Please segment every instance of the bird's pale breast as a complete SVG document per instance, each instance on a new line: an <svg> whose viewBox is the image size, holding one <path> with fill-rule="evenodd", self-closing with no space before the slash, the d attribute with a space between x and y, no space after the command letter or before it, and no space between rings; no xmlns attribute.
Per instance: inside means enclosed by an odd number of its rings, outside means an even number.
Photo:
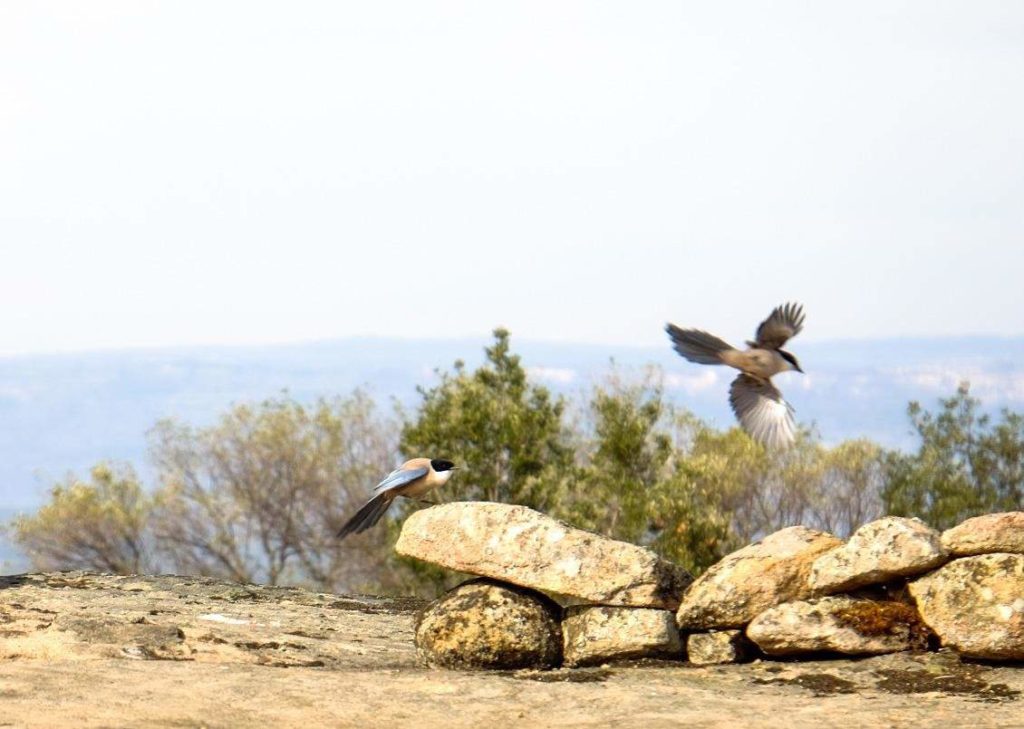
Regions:
<svg viewBox="0 0 1024 729"><path fill-rule="evenodd" d="M399 495L410 497L417 497L422 496L443 485L451 476L451 471L438 472L431 469L424 476L409 483L398 490Z"/></svg>

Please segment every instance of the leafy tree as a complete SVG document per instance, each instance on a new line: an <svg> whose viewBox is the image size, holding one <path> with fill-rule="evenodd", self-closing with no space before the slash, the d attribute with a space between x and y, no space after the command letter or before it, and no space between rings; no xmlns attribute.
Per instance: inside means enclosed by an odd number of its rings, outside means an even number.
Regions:
<svg viewBox="0 0 1024 729"><path fill-rule="evenodd" d="M152 450L160 481L153 527L160 547L177 571L220 576L242 582L308 584L327 589L353 588L387 582L388 573L382 568L389 555L384 532L372 531L341 543L334 537L345 516L363 503L369 488L395 459L391 425L377 416L371 399L358 391L348 399L321 400L309 407L285 397L233 408L211 427L199 429L164 420L152 430Z"/></svg>
<svg viewBox="0 0 1024 729"><path fill-rule="evenodd" d="M592 432L589 452L584 454L585 465L580 475L584 486L575 494L566 516L570 520L616 538L639 542L648 536L652 517L648 504L652 489L669 475L669 463L673 454L671 438L664 425L670 411L663 397L661 384L650 371L640 383L626 384L616 373L594 388L588 405Z"/></svg>
<svg viewBox="0 0 1024 729"><path fill-rule="evenodd" d="M511 353L508 330L495 329L493 344L485 349L486 362L470 373L461 360L455 363L453 372L439 372L440 382L434 387L417 389L423 399L413 419L406 422L401 433L401 451L409 458L421 456L449 458L461 469L445 487L445 496L451 500L481 500L520 504L547 511L556 508L566 488L566 475L571 472L574 454L563 422L564 400L552 396L547 388L529 382L519 356Z"/></svg>
<svg viewBox="0 0 1024 729"><path fill-rule="evenodd" d="M55 485L50 492L50 500L33 515L17 517L11 525L12 540L29 556L34 568L41 570L64 569L95 569L118 574L133 574L150 571L153 567L148 521L153 507L152 500L145 492L131 467L100 464L92 468L90 481L84 482L70 476L66 483Z"/></svg>
<svg viewBox="0 0 1024 729"><path fill-rule="evenodd" d="M979 413L979 401L970 396L969 385L963 382L953 397L941 400L938 413L927 412L918 402L909 403L908 414L921 442L917 452L909 455L894 453L887 460L883 502L888 513L919 517L938 529L948 528L969 517L993 511L1019 510L1024 508L1024 416L1004 409L1000 423L993 424L989 416Z"/></svg>
<svg viewBox="0 0 1024 729"><path fill-rule="evenodd" d="M733 546L741 546L787 526L802 525L827 531L845 537L862 524L881 514L880 495L884 450L866 441L849 441L830 449L823 446L812 431L802 430L791 448L783 450L766 450L737 427L724 432L706 428L697 432L688 460L691 476L705 492L712 493L721 512L729 515Z"/></svg>
<svg viewBox="0 0 1024 729"><path fill-rule="evenodd" d="M842 537L847 537L860 526L883 515L881 495L884 484L887 452L876 444L864 439L843 442L822 453L822 469L819 475L821 481L812 508L811 525Z"/></svg>
<svg viewBox="0 0 1024 729"><path fill-rule="evenodd" d="M694 433L706 427L689 414L680 414L665 400L659 372L650 369L640 381L627 383L616 373L594 388L589 405L590 435L579 480L580 486L565 516L568 521L611 537L649 546L660 554L698 573L721 557L730 535L729 517L721 511L715 494L704 488L704 484L695 479L682 444L692 443Z"/></svg>

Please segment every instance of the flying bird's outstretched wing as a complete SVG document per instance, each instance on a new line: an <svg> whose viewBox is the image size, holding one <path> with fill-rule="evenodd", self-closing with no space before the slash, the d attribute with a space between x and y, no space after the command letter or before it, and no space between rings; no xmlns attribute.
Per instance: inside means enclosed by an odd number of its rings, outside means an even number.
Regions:
<svg viewBox="0 0 1024 729"><path fill-rule="evenodd" d="M768 381L763 381L741 373L732 383L730 389L730 404L745 431L753 438L768 448L782 448L791 444L795 438L796 428L793 409L783 398L781 392Z"/></svg>
<svg viewBox="0 0 1024 729"><path fill-rule="evenodd" d="M691 329L684 330L674 324L668 323L665 328L671 339L676 352L688 360L695 363L716 365L724 363L720 356L722 352L731 351L733 347L717 337L701 330Z"/></svg>
<svg viewBox="0 0 1024 729"><path fill-rule="evenodd" d="M378 484L374 489L374 494L379 494L396 489L417 479L422 477L428 473L429 468L425 466L423 467L404 470L400 468L393 471Z"/></svg>
<svg viewBox="0 0 1024 729"><path fill-rule="evenodd" d="M754 346L762 348L777 349L783 346L787 340L797 335L802 329L805 316L801 304L788 303L774 309L766 320L761 323L757 328Z"/></svg>

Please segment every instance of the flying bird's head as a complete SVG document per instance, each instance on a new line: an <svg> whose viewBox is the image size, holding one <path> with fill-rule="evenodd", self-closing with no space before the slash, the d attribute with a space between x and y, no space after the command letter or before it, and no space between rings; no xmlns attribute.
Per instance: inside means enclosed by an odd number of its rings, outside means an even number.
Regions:
<svg viewBox="0 0 1024 729"><path fill-rule="evenodd" d="M801 373L804 373L798 362L798 361L794 355L786 351L780 349L778 352L788 364L787 370L794 370Z"/></svg>

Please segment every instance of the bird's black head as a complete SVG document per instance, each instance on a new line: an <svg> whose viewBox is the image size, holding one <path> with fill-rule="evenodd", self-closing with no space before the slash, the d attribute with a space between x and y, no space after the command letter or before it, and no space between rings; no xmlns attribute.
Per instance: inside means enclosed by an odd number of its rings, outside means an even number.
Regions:
<svg viewBox="0 0 1024 729"><path fill-rule="evenodd" d="M778 352L785 360L791 364L793 369L801 373L805 372L801 368L795 356L788 352L780 349Z"/></svg>
<svg viewBox="0 0 1024 729"><path fill-rule="evenodd" d="M442 472L451 470L456 468L455 464L451 461L443 459L431 459L431 466L435 472Z"/></svg>

